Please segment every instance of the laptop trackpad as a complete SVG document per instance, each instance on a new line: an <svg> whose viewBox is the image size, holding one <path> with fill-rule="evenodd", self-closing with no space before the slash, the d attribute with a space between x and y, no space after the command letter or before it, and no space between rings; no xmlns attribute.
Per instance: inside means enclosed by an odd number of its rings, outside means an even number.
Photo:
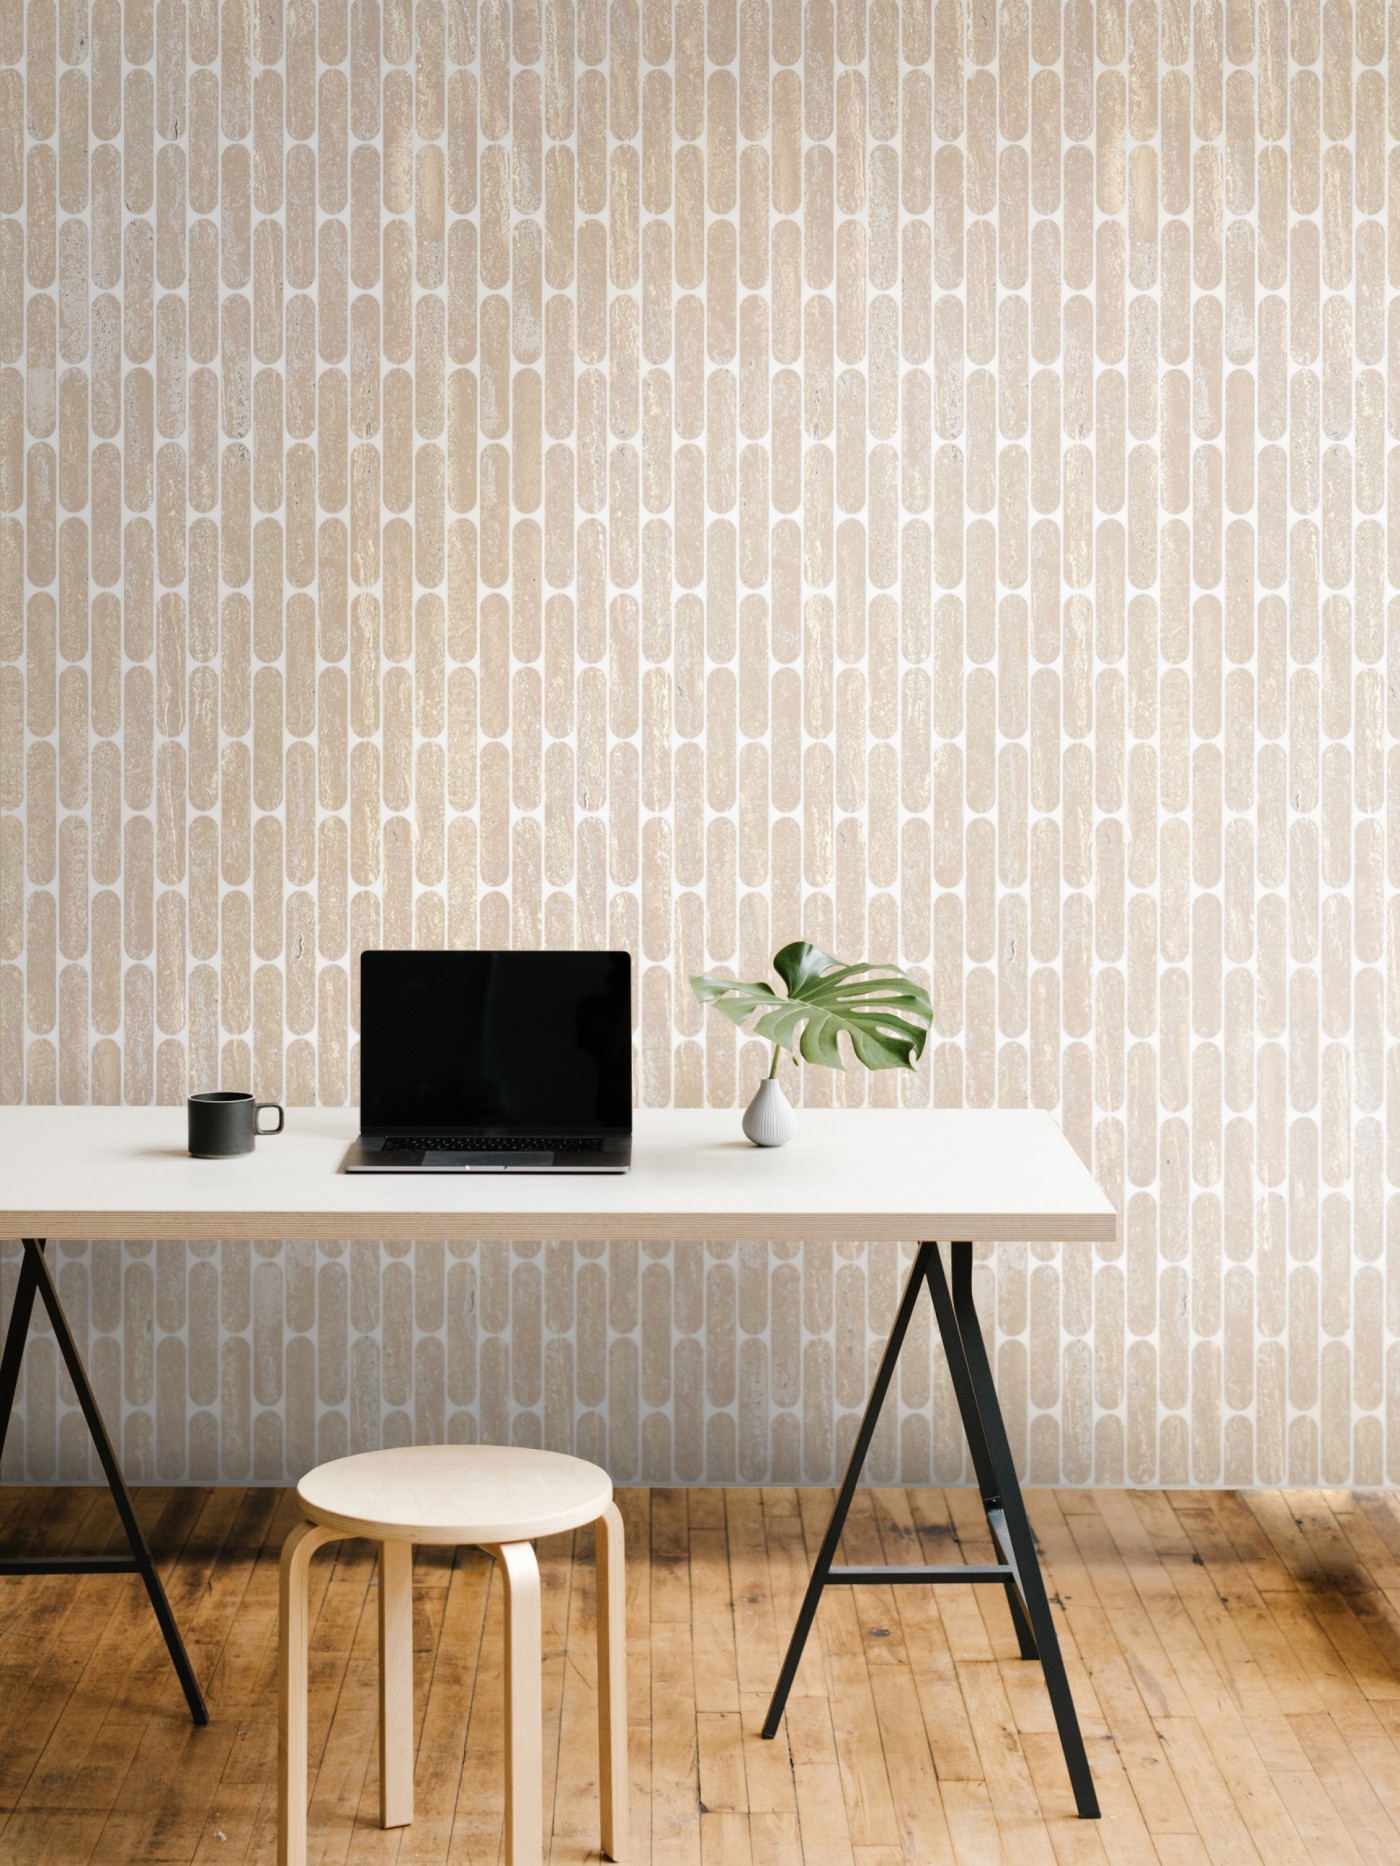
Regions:
<svg viewBox="0 0 1400 1866"><path fill-rule="evenodd" d="M538 1170L549 1165L554 1157L551 1151L509 1152L458 1152L446 1151L425 1157L425 1164L430 1163L440 1170L451 1170L477 1172L523 1171Z"/></svg>

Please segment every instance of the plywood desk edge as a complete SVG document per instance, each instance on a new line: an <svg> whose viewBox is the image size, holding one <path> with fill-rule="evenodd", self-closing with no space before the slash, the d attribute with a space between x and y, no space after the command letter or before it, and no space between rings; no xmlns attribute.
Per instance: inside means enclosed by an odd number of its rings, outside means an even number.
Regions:
<svg viewBox="0 0 1400 1866"><path fill-rule="evenodd" d="M322 1210L198 1212L135 1209L0 1212L0 1235L14 1240L33 1235L55 1242L150 1240L219 1241L545 1242L559 1240L590 1243L749 1242L917 1243L923 1240L1052 1244L1117 1242L1118 1224L1113 1211L1051 1213L706 1213L686 1215L669 1212L443 1212Z"/></svg>

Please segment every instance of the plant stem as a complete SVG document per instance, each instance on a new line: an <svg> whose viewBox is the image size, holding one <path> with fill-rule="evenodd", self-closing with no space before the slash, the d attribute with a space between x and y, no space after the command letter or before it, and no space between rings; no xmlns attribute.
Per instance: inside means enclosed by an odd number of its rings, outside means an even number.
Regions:
<svg viewBox="0 0 1400 1866"><path fill-rule="evenodd" d="M777 1079L779 1063L782 1053L781 1046L775 1042L773 1046L773 1057L769 1075L769 1079Z"/></svg>

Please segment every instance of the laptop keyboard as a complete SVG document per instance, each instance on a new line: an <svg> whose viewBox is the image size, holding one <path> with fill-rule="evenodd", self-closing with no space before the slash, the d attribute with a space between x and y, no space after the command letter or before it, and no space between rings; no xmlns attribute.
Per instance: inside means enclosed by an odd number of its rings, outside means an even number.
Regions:
<svg viewBox="0 0 1400 1866"><path fill-rule="evenodd" d="M382 1152L457 1152L498 1153L566 1151L571 1152L601 1152L604 1147L602 1137L534 1137L486 1138L481 1136L459 1137L390 1137L384 1141Z"/></svg>

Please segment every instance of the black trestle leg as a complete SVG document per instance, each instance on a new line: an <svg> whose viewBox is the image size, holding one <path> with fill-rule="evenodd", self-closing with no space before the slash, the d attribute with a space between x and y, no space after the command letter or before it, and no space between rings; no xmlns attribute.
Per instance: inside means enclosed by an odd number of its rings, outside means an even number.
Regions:
<svg viewBox="0 0 1400 1866"><path fill-rule="evenodd" d="M935 1247L932 1261L939 1266L937 1275L930 1265L927 1279L954 1393L968 1445L993 1547L999 1560L1009 1560L1013 1551L1003 1546L996 1519L1003 1507L961 1338ZM1022 1660L1033 1660L1039 1656L1036 1641L1016 1580L1005 1582L1005 1592Z"/></svg>
<svg viewBox="0 0 1400 1866"><path fill-rule="evenodd" d="M3 1350L0 1354L0 1456L3 1453L16 1395L21 1362L31 1318L37 1284L27 1244L22 1249L21 1262L10 1319Z"/></svg>
<svg viewBox="0 0 1400 1866"><path fill-rule="evenodd" d="M1010 1544L1009 1557L1017 1573L1038 1651L1080 1819L1099 1818L1100 1810L1034 1542L1007 1437L973 1296L973 1246L965 1241L951 1246L952 1289L950 1302L941 1260L935 1250L928 1272L942 1324L944 1313L951 1313L961 1345Z"/></svg>
<svg viewBox="0 0 1400 1866"><path fill-rule="evenodd" d="M825 1585L991 1583L1004 1586L1022 1658L1040 1658L1079 1817L1098 1818L1100 1811L1039 1562L1006 1433L972 1292L973 1246L966 1241L951 1245L951 1289L935 1242L919 1246L790 1639L761 1734L768 1740L776 1735L820 1597ZM928 1286L997 1561L987 1565L848 1567L834 1566L842 1531L923 1283Z"/></svg>
<svg viewBox="0 0 1400 1866"><path fill-rule="evenodd" d="M13 1408L21 1360L36 1293L46 1309L61 1353L131 1549L129 1571L140 1573L195 1724L208 1724L208 1712L146 1539L136 1518L127 1486L44 1254L43 1239L23 1239L23 1262L0 1366L0 1452L3 1446ZM64 1565L64 1572L120 1572L111 1558L93 1558L90 1569L77 1557ZM38 1557L31 1568L19 1559L4 1562L4 1573L53 1572Z"/></svg>
<svg viewBox="0 0 1400 1866"><path fill-rule="evenodd" d="M927 1253L937 1256L937 1245L921 1244L902 1296L901 1301L852 1450L831 1517L811 1573L762 1729L762 1737L770 1740L776 1735L814 1616L836 1554L845 1521L917 1301L921 1285L927 1275Z"/></svg>

